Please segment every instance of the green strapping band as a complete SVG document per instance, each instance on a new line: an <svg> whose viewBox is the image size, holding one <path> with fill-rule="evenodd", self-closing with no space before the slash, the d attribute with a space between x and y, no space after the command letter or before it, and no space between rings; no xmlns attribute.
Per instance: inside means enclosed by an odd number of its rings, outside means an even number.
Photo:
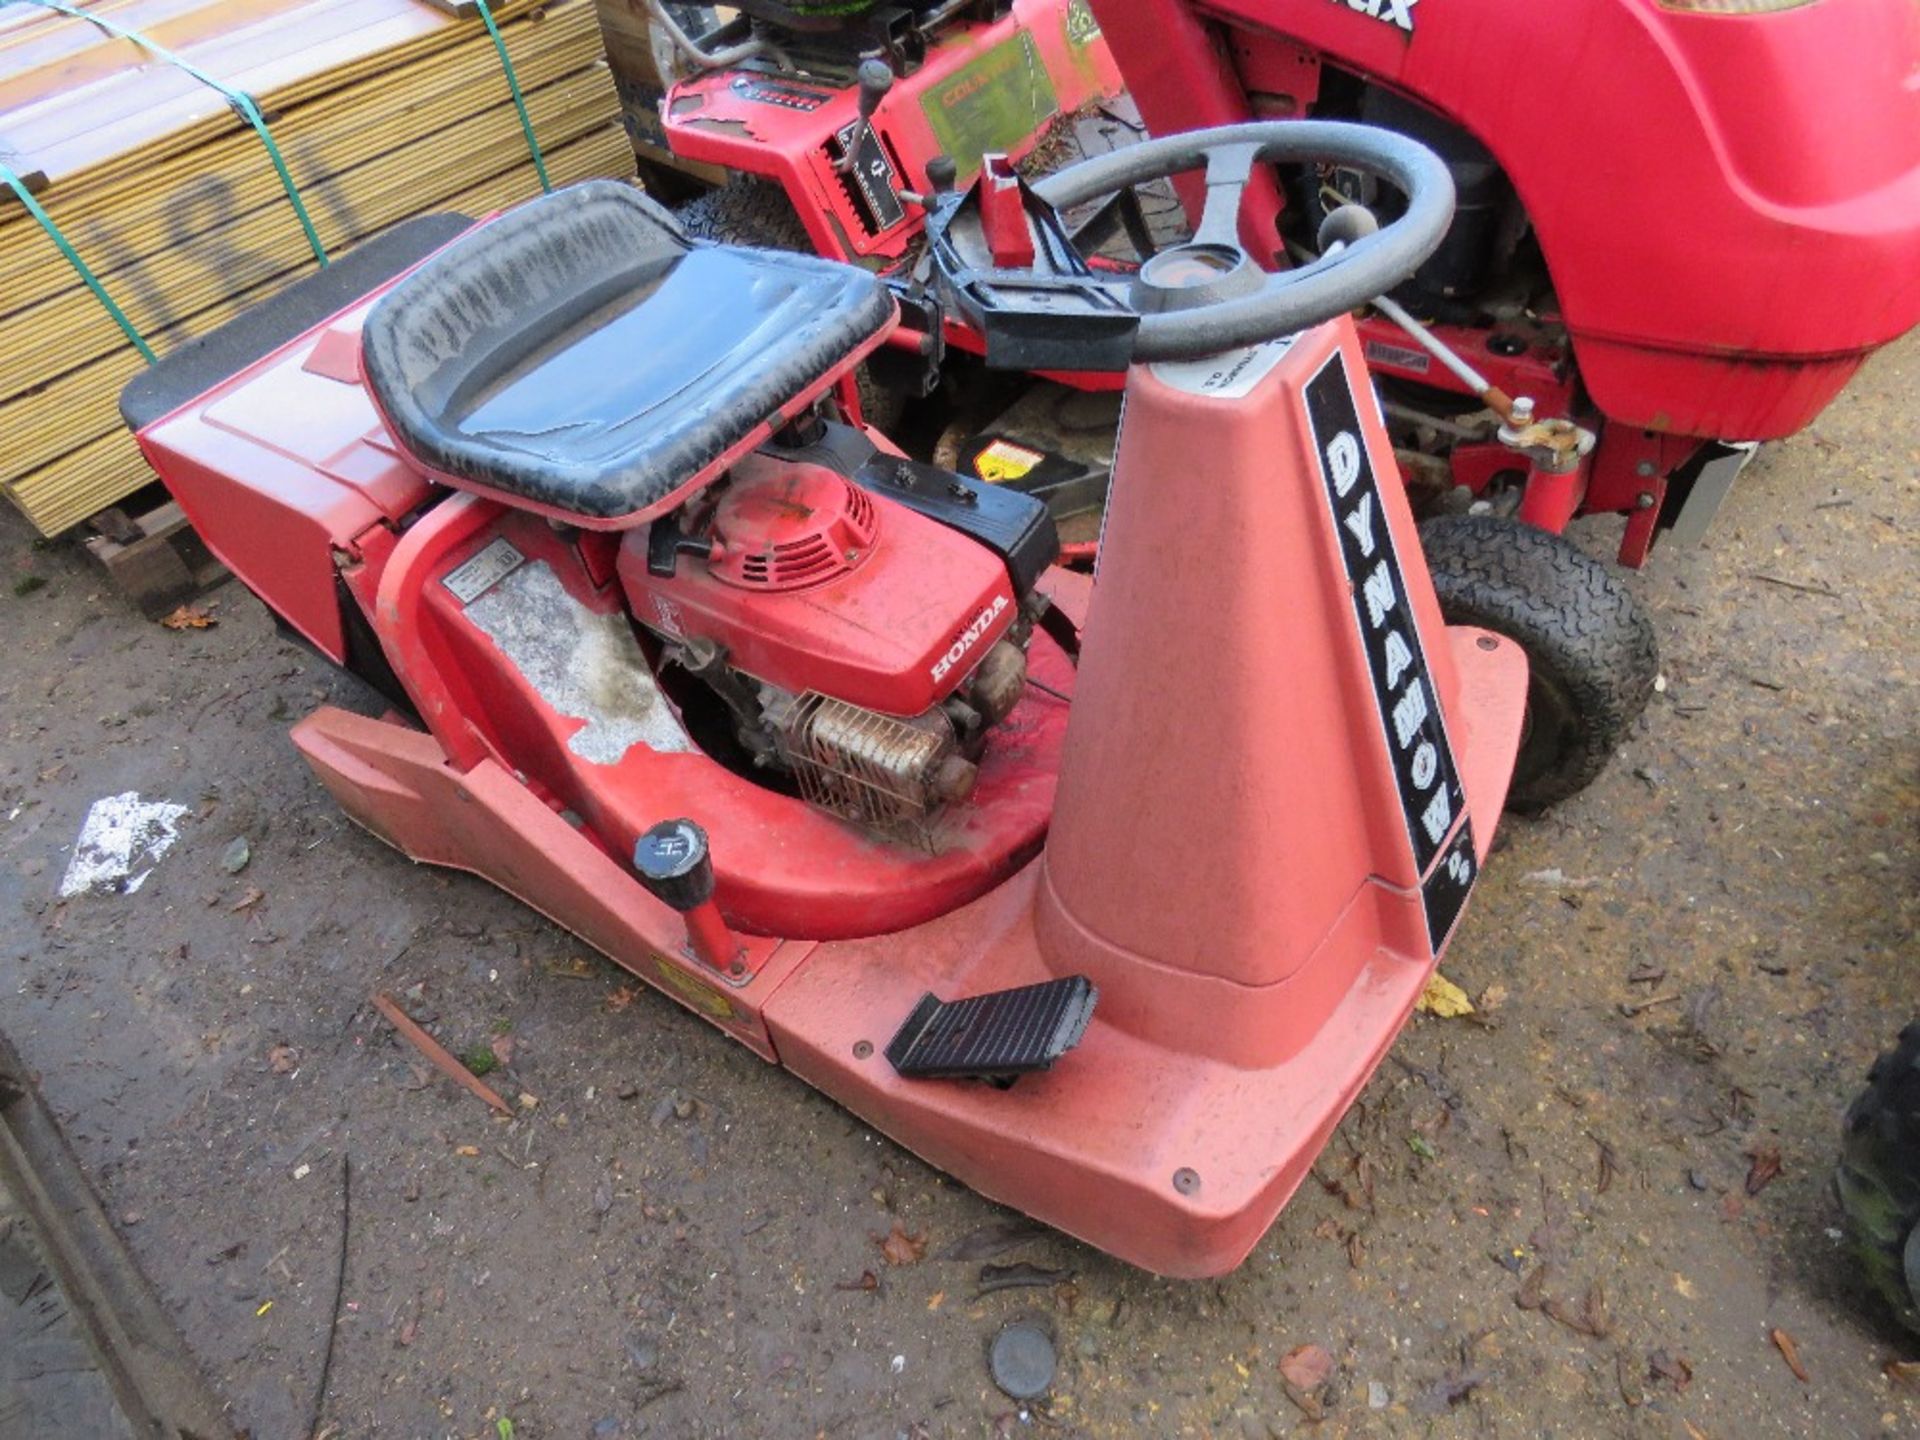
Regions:
<svg viewBox="0 0 1920 1440"><path fill-rule="evenodd" d="M0 5L8 3L33 4L91 24L119 38L129 40L223 96L259 136L297 216L318 263L324 267L329 259L316 229L265 120L252 98L241 91L231 88L172 51L132 29L110 19L88 12L65 0L0 0Z"/></svg>
<svg viewBox="0 0 1920 1440"><path fill-rule="evenodd" d="M143 358L150 364L156 362L157 356L78 252L12 169L0 162L0 182L12 190L32 217L37 221Z"/></svg>
<svg viewBox="0 0 1920 1440"><path fill-rule="evenodd" d="M543 192L551 193L552 187L519 82L502 35L493 17L488 0L476 0L477 8L496 49Z"/></svg>

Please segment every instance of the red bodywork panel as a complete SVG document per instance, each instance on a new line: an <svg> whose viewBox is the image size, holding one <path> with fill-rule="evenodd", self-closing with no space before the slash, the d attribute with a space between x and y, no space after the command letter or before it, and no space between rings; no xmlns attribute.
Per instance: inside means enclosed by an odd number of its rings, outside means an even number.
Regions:
<svg viewBox="0 0 1920 1440"><path fill-rule="evenodd" d="M1024 156L1044 134L1048 120L1120 93L1120 79L1083 0L1015 0L1008 13L992 23L953 24L915 72L899 78L871 120L891 175L879 178L896 189L927 191L926 162L946 153L958 163L960 184L968 183L985 152ZM900 205L898 215L878 216L856 196L858 181L836 172L838 136L857 120L857 90L734 69L695 77L673 86L663 105L664 130L674 154L772 180L785 190L819 255L884 266L899 260L922 229L924 214L913 205Z"/></svg>
<svg viewBox="0 0 1920 1440"><path fill-rule="evenodd" d="M572 825L496 760L458 769L432 734L323 706L293 727L293 742L349 817L414 860L468 870L496 884L771 1060L777 1058L758 1013L759 1004L814 947L809 943L745 937L746 975L723 977L697 960L680 917L634 882L631 870Z"/></svg>
<svg viewBox="0 0 1920 1440"><path fill-rule="evenodd" d="M1313 92L1318 69L1298 63L1303 50L1404 93L1467 129L1501 162L1537 230L1588 393L1609 421L1675 434L1746 439L1781 437L1804 427L1838 392L1865 356L1920 321L1920 7L1881 0L1827 0L1765 15L1681 14L1649 0L1570 0L1516 5L1503 0L1443 0L1373 6L1300 0L1092 0L1130 90L1156 135L1288 111L1269 85Z"/></svg>
<svg viewBox="0 0 1920 1440"><path fill-rule="evenodd" d="M347 648L336 582L336 559L354 555L363 535L385 526L395 526L439 491L396 451L358 378L359 323L381 291L142 431L136 440L214 556L263 596L283 618L328 657L344 664Z"/></svg>
<svg viewBox="0 0 1920 1440"><path fill-rule="evenodd" d="M618 569L632 613L641 623L676 638L705 637L726 647L729 665L795 693L814 690L887 715L918 716L949 695L1017 616L1008 569L998 556L972 539L819 467L783 465L762 455L737 467L715 524L732 551L740 531L796 533L787 543L800 555L801 583L791 588L749 587L727 578L729 555L713 565L697 556L683 557L671 578L647 570L648 531L629 531L622 546ZM813 508L837 493L865 503L865 546L818 556ZM810 580L815 565L830 565L833 572ZM834 537L858 545L858 532Z"/></svg>

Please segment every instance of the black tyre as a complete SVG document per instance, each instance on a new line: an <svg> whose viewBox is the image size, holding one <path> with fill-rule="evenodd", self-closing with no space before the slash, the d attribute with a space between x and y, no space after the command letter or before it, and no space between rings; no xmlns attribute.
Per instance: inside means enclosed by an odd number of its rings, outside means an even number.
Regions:
<svg viewBox="0 0 1920 1440"><path fill-rule="evenodd" d="M723 243L813 254L814 246L784 190L769 181L749 176L736 176L677 209L676 215L690 235ZM875 383L864 365L856 372L864 421L884 432L891 430L902 414L904 397Z"/></svg>
<svg viewBox="0 0 1920 1440"><path fill-rule="evenodd" d="M814 247L783 189L766 180L747 176L737 176L679 207L676 214L690 235L718 242L811 253Z"/></svg>
<svg viewBox="0 0 1920 1440"><path fill-rule="evenodd" d="M1920 1021L1906 1026L1896 1047L1879 1058L1870 1071L1867 1085L1846 1114L1841 1159L1834 1178L1849 1238L1863 1276L1909 1328L1920 1331Z"/></svg>
<svg viewBox="0 0 1920 1440"><path fill-rule="evenodd" d="M1530 677L1526 719L1508 799L1508 808L1525 813L1539 812L1579 792L1598 776L1650 699L1658 670L1658 649L1652 625L1624 584L1601 564L1563 538L1510 519L1470 514L1439 516L1420 526L1422 544L1445 620L1486 628L1516 641L1528 654Z"/></svg>

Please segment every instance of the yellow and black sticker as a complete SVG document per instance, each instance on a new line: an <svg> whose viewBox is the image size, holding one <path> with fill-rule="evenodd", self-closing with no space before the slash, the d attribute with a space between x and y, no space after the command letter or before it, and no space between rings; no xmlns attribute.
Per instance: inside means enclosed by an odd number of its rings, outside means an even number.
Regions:
<svg viewBox="0 0 1920 1440"><path fill-rule="evenodd" d="M655 956L655 968L663 987L690 1007L702 1014L722 1022L734 1022L738 1017L738 1012L730 999L716 988L698 979L666 958Z"/></svg>
<svg viewBox="0 0 1920 1440"><path fill-rule="evenodd" d="M1084 47L1101 38L1101 29L1088 0L1070 0L1066 13L1065 30L1068 41L1076 47Z"/></svg>
<svg viewBox="0 0 1920 1440"><path fill-rule="evenodd" d="M973 467L979 478L990 483L1001 483L1018 480L1026 476L1047 459L1046 453L1002 438L994 438L973 457Z"/></svg>

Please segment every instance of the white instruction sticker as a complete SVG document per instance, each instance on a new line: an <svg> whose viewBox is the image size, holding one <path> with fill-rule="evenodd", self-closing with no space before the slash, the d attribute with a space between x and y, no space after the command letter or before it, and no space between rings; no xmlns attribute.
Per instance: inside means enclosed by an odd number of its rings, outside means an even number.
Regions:
<svg viewBox="0 0 1920 1440"><path fill-rule="evenodd" d="M526 558L506 539L496 539L477 554L449 573L442 583L464 605L469 604L523 564Z"/></svg>
<svg viewBox="0 0 1920 1440"><path fill-rule="evenodd" d="M1294 337L1287 336L1197 359L1153 362L1150 367L1156 378L1175 389L1212 398L1235 399L1248 395L1260 381L1275 368L1291 347Z"/></svg>

